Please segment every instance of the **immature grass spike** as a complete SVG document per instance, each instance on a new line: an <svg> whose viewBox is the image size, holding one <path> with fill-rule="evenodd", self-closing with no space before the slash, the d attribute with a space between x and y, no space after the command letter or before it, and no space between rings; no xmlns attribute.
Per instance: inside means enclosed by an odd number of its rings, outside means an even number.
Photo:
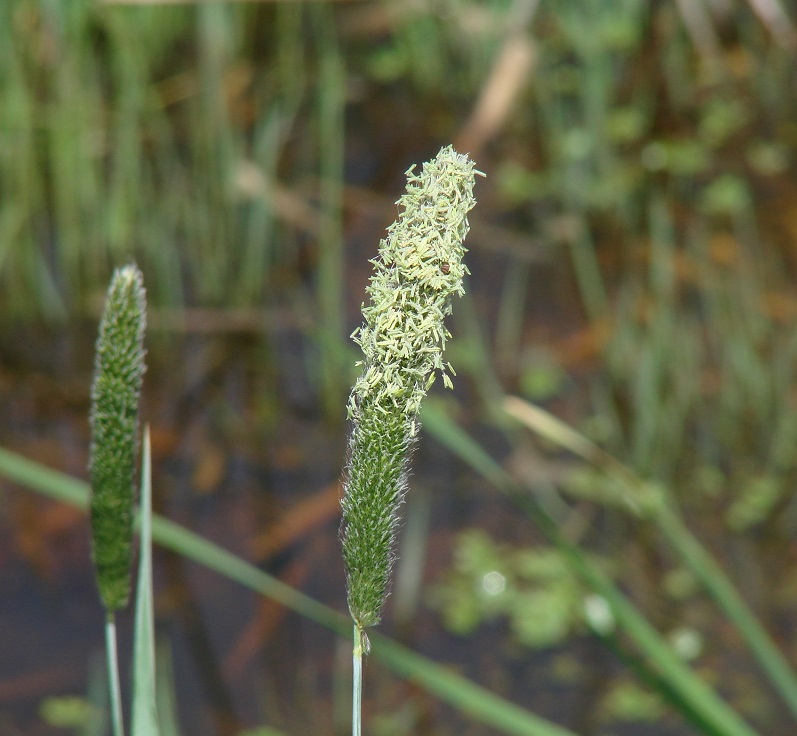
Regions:
<svg viewBox="0 0 797 736"><path fill-rule="evenodd" d="M136 266L130 265L115 271L108 292L96 347L95 370L91 393L91 442L89 468L91 484L91 517L94 559L99 593L107 611L112 612L124 607L129 599L133 532L134 476L138 438L138 404L144 370L145 293L141 274Z"/></svg>
<svg viewBox="0 0 797 736"><path fill-rule="evenodd" d="M447 387L453 386L448 373L455 373L442 357L448 334L443 320L451 311L452 296L463 294L462 279L468 271L462 260L465 250L463 242L469 228L467 214L473 206L474 163L449 146L442 149L435 159L425 164L419 176L411 168L408 173L407 193L398 200L399 216L380 245L369 287L370 304L363 306L364 324L351 335L363 350L362 372L354 386L347 407L352 426L342 508L341 536L347 580L349 610L358 630L377 624L387 595L400 509L407 487L409 458L417 436L419 407L439 370Z"/></svg>

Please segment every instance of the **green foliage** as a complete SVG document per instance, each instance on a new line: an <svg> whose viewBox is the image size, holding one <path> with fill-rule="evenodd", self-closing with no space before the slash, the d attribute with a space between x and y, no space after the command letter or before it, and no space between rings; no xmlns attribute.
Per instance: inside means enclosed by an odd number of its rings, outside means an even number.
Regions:
<svg viewBox="0 0 797 736"><path fill-rule="evenodd" d="M463 242L468 230L467 214L473 206L474 164L448 146L424 166L420 176L408 170L407 193L399 199L400 215L381 243L368 289L370 304L363 307L364 324L352 335L363 351L362 372L352 391L347 409L353 424L343 497L342 545L347 578L349 610L359 629L378 623L390 580L400 508L406 490L409 455L417 434L417 414L437 371L442 372L444 385L452 386L442 355L449 334L443 320L451 311L451 298L463 293L462 280L468 269L462 261L465 250Z"/></svg>
<svg viewBox="0 0 797 736"><path fill-rule="evenodd" d="M556 548L514 548L496 541L481 530L470 530L459 535L456 544L452 569L432 592L431 599L449 629L463 636L470 634L482 623L496 619L506 619L514 638L526 646L539 648L561 644L572 635L584 632L584 602L588 591L572 574L566 559Z"/></svg>
<svg viewBox="0 0 797 736"><path fill-rule="evenodd" d="M138 440L138 406L144 370L145 295L141 273L132 264L116 271L110 285L97 341L94 379L91 391L91 410L90 419L92 434L89 465L92 490L91 513L93 547L98 587L104 605L109 612L125 607L129 598L133 532L134 478Z"/></svg>
<svg viewBox="0 0 797 736"><path fill-rule="evenodd" d="M523 371L519 378L519 385L523 394L533 401L544 401L551 398L563 390L567 382L565 374L561 367L557 365L554 356L539 351L524 356Z"/></svg>
<svg viewBox="0 0 797 736"><path fill-rule="evenodd" d="M612 687L603 699L601 705L602 716L608 720L616 720L646 722L654 722L662 718L665 712L663 700L659 695L641 687L633 681L622 681L617 683Z"/></svg>
<svg viewBox="0 0 797 736"><path fill-rule="evenodd" d="M732 499L725 516L729 528L737 532L745 531L766 521L772 514L777 505L783 498L787 490L777 478L771 477L751 478L741 486L736 498Z"/></svg>
<svg viewBox="0 0 797 736"><path fill-rule="evenodd" d="M94 716L94 707L84 698L76 696L61 696L46 698L40 705L40 715L43 721L59 729L69 729L77 733L83 733Z"/></svg>

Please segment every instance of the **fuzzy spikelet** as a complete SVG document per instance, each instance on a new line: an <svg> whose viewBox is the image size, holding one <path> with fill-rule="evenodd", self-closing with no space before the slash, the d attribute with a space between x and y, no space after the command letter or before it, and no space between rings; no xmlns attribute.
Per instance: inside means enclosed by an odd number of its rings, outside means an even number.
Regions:
<svg viewBox="0 0 797 736"><path fill-rule="evenodd" d="M131 265L115 271L107 296L96 348L94 380L91 391L91 442L89 468L91 484L91 517L94 561L99 592L105 608L110 612L123 608L127 604L130 591L130 572L132 556L134 489L133 483L138 443L138 407L144 369L145 294L141 274L137 267Z"/></svg>
<svg viewBox="0 0 797 736"><path fill-rule="evenodd" d="M363 307L364 324L351 335L363 350L362 372L352 391L347 410L353 424L343 499L342 541L347 580L349 610L359 629L378 623L388 590L400 509L406 490L409 459L417 434L419 406L439 371L446 386L451 387L451 366L443 362L443 351L449 334L443 322L451 310L452 297L463 293L462 279L468 271L462 260L465 250L463 242L468 230L467 214L473 206L474 163L449 147L443 148L434 160L425 164L419 176L409 169L407 191L398 201L400 217L388 230L387 238L381 241L378 256L373 260L374 272L367 290L371 302Z"/></svg>

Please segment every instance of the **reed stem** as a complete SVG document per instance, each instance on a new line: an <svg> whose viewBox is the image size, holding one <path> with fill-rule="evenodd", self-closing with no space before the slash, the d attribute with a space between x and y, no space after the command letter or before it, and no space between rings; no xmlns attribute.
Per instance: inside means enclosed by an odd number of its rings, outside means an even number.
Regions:
<svg viewBox="0 0 797 736"><path fill-rule="evenodd" d="M106 615L105 626L106 653L111 711L112 733L116 736L124 736L124 731L118 658L115 615L113 611L108 611Z"/></svg>

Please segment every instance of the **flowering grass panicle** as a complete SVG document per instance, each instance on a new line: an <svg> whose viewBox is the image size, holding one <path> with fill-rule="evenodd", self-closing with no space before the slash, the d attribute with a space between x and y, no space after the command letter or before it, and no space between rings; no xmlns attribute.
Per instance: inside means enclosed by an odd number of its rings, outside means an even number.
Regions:
<svg viewBox="0 0 797 736"><path fill-rule="evenodd" d="M393 564L396 529L400 521L399 512L407 487L408 462L419 428L417 419L421 403L439 372L446 387L451 387L452 367L442 359L446 341L450 336L443 321L451 312L452 297L463 293L463 277L469 272L462 259L466 250L463 243L469 228L467 214L474 205L473 189L475 174L474 163L448 146L416 174L413 166L408 172L407 192L398 201L399 219L389 228L372 263L375 269L367 289L369 304L363 306L364 323L351 335L363 350L362 371L354 386L347 406L352 428L342 504L343 517L341 531L350 612L359 630L379 622Z"/></svg>
<svg viewBox="0 0 797 736"><path fill-rule="evenodd" d="M107 611L112 612L125 607L129 597L133 534L134 478L138 437L138 407L144 370L145 292L141 273L135 265L129 265L115 271L108 292L96 348L94 381L91 390L91 441L89 467L92 494L90 504L94 558L99 594Z"/></svg>

